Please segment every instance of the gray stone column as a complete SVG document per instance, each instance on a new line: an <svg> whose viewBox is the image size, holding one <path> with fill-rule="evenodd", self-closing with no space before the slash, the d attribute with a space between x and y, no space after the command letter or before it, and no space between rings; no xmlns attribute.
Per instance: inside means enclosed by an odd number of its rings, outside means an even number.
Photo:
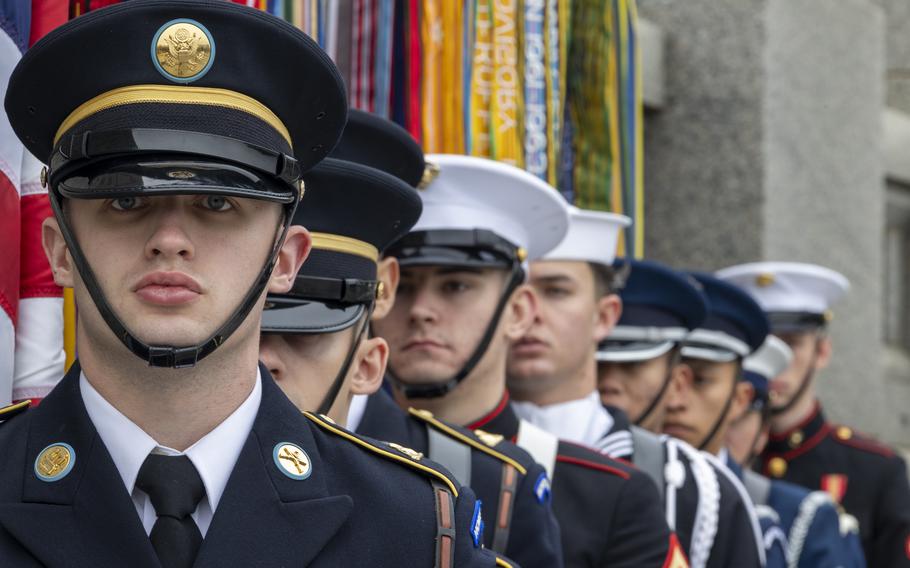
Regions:
<svg viewBox="0 0 910 568"><path fill-rule="evenodd" d="M849 298L838 307L832 333L835 346L833 366L819 377L819 393L832 419L846 422L895 442L902 442L897 407L909 400L886 385L881 372L881 298L884 183L880 125L884 102L884 20L880 7L869 0L676 0L638 0L641 15L661 27L665 36L665 107L647 114L645 134L646 256L684 268L714 269L735 263L759 260L792 260L818 263L843 272L854 286Z"/></svg>

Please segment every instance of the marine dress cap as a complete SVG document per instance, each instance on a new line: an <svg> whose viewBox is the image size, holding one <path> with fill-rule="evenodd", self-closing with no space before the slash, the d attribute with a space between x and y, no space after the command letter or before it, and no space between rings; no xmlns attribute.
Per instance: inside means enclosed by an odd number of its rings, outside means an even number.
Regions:
<svg viewBox="0 0 910 568"><path fill-rule="evenodd" d="M686 338L681 354L685 357L721 362L727 362L750 355L761 346L769 332L769 325L765 314L754 300L747 293L735 286L706 273L691 273L705 297L709 309L704 322Z"/></svg>
<svg viewBox="0 0 910 568"><path fill-rule="evenodd" d="M415 139L405 130L392 121L362 110L350 109L348 119L340 141L332 152L330 157L362 164L384 171L401 179L413 187L417 187L423 178L426 166L422 149Z"/></svg>
<svg viewBox="0 0 910 568"><path fill-rule="evenodd" d="M631 225L632 220L627 216L613 213L585 210L569 205L569 227L566 235L558 246L544 255L543 260L558 260L591 262L611 267L615 258L620 231Z"/></svg>
<svg viewBox="0 0 910 568"><path fill-rule="evenodd" d="M775 331L786 332L806 330L824 326L830 318L830 308L849 291L850 285L846 277L836 271L813 264L790 262L756 262L729 267L717 272L717 277L741 287L751 294L767 314Z"/></svg>
<svg viewBox="0 0 910 568"><path fill-rule="evenodd" d="M598 361L628 362L650 360L667 353L672 347L686 338L690 331L701 325L707 315L707 304L702 294L692 282L691 278L657 262L627 259L615 261L617 267L628 266L629 274L619 294L623 305L621 318L609 336L599 345L596 357Z"/></svg>
<svg viewBox="0 0 910 568"><path fill-rule="evenodd" d="M357 322L377 296L377 261L382 250L408 232L420 215L421 203L416 191L402 180L386 173L357 163L327 158L304 175L306 190L292 223L306 227L312 235L312 250L297 275L291 291L286 294L269 294L261 325L262 331L268 333L323 333L343 330Z"/></svg>
<svg viewBox="0 0 910 568"><path fill-rule="evenodd" d="M770 381L782 373L791 363L793 356L792 351L786 343L777 337L769 334L761 347L754 353L743 360L743 376L745 380L752 384L755 391L753 406L759 408L763 407L768 398Z"/></svg>
<svg viewBox="0 0 910 568"><path fill-rule="evenodd" d="M214 193L291 202L299 175L327 155L337 142L346 118L346 97L341 77L327 55L306 34L287 23L261 11L218 0L134 0L88 13L52 31L25 53L11 76L4 104L13 129L29 151L49 165L51 188L66 197L107 198L139 194Z"/></svg>
<svg viewBox="0 0 910 568"><path fill-rule="evenodd" d="M438 174L419 194L423 202L423 213L411 233L392 247L388 253L397 257L402 265L500 266L509 268L516 260L521 262L539 259L561 242L568 228L568 206L555 189L530 173L513 166L487 159L457 155L428 155L426 161L439 167Z"/></svg>

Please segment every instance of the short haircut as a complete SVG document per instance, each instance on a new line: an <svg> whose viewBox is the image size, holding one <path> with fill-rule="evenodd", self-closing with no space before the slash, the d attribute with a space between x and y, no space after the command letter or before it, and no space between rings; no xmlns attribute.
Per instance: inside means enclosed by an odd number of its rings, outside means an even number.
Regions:
<svg viewBox="0 0 910 568"><path fill-rule="evenodd" d="M610 266L594 262L587 262L593 273L595 296L597 300L608 295L615 293L617 288L616 284L616 271Z"/></svg>

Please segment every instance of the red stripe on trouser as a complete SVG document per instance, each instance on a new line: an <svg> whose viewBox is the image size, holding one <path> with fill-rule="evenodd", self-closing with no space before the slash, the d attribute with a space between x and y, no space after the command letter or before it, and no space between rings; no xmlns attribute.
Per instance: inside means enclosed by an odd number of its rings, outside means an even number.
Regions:
<svg viewBox="0 0 910 568"><path fill-rule="evenodd" d="M19 288L20 298L50 297L62 297L62 289L54 284L53 275L42 245L42 225L45 219L51 216L51 211L47 194L33 194L22 197L21 202L21 251L20 262L21 272Z"/></svg>

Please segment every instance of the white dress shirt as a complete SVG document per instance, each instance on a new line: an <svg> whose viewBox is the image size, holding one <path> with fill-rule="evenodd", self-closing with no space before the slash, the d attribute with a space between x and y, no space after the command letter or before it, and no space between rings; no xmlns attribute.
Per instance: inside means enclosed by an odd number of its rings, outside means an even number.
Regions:
<svg viewBox="0 0 910 568"><path fill-rule="evenodd" d="M512 401L513 408L518 416L563 440L595 448L598 442L613 426L613 418L603 406L598 391L593 391L587 397L566 402L543 406L524 401Z"/></svg>
<svg viewBox="0 0 910 568"><path fill-rule="evenodd" d="M186 455L196 468L203 482L206 494L192 515L204 538L231 473L251 430L259 408L262 394L261 377L257 367L257 377L252 391L245 401L229 416L209 433L183 452L161 445L106 400L90 383L84 373L80 376L80 387L82 399L88 414L119 472L127 491L131 496L145 531L149 534L157 518L156 513L146 493L135 487L137 475L147 456L151 453L170 455Z"/></svg>
<svg viewBox="0 0 910 568"><path fill-rule="evenodd" d="M359 395L353 395L348 411L346 424L345 426L349 431L356 432L365 412L369 394L368 395L357 394Z"/></svg>

